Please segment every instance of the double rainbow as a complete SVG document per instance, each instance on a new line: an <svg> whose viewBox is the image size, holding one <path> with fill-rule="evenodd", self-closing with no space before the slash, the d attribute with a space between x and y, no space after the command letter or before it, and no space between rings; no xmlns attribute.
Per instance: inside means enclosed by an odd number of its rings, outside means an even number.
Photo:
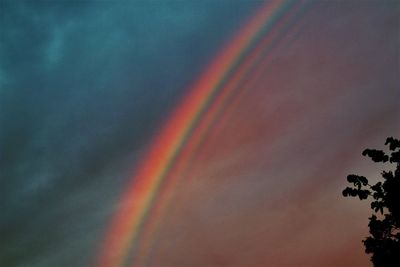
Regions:
<svg viewBox="0 0 400 267"><path fill-rule="evenodd" d="M201 143L223 113L228 105L232 104L235 95L247 84L254 80L255 70L264 60L276 41L282 37L283 31L293 20L293 14L298 14L302 2L289 0L272 0L265 3L255 15L223 49L197 81L188 91L182 102L171 115L162 128L160 134L156 136L143 159L138 165L137 170L122 197L117 211L112 219L96 260L95 267L120 267L128 265L140 266L145 265L147 256L162 218L173 195L175 185L188 167L188 163L194 156Z"/></svg>

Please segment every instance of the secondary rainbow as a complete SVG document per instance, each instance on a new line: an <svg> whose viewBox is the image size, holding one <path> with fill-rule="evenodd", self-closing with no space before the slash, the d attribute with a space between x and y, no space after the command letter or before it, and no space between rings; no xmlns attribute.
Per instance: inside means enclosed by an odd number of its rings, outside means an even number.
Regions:
<svg viewBox="0 0 400 267"><path fill-rule="evenodd" d="M121 267L126 265L133 248L139 242L139 238L144 227L149 237L149 232L154 232L154 224L159 223L160 215L166 204L160 205L160 199L165 199L165 192L173 190L173 186L176 182L177 173L182 169L182 158L190 157L203 139L205 134L215 118L225 104L236 87L234 86L248 71L255 63L257 58L263 50L263 45L255 46L262 34L267 34L289 9L294 6L294 1L275 0L266 2L257 13L222 50L201 76L188 91L181 103L173 112L161 129L160 134L156 136L143 159L137 166L137 170L123 195L100 248L98 257L95 264L96 267ZM153 223L152 227L146 226Z"/></svg>

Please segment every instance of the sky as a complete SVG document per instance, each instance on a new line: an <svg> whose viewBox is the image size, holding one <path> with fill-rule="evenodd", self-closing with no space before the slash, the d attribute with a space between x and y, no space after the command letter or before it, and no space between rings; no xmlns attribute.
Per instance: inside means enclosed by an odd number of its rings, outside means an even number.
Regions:
<svg viewBox="0 0 400 267"><path fill-rule="evenodd" d="M368 266L369 260L360 241L368 235L367 219L370 215L368 203L342 197L341 192L346 186L346 175L351 172L376 178L385 166L374 164L360 155L364 148L382 148L387 136L400 137L400 2L394 1L357 0L275 1L242 0L94 1L21 1L1 0L0 8L0 266L20 267L208 266L244 266L299 267ZM206 73L223 73L211 96L203 99L207 104L197 106L195 118L185 107L192 93L207 87ZM223 56L239 43L243 32L256 16L267 19L255 37L248 38L230 61ZM147 168L155 171L158 163L167 165L167 174L161 177L160 188L149 182L149 187L139 190L141 182L151 179L140 171ZM159 157L158 142L177 142L178 138L169 138L168 129L173 129L181 139L176 150L166 159ZM124 222L139 221L139 227L112 232L115 217ZM136 216L129 207L151 195L151 203L138 209L145 215ZM176 123L182 116L192 123L184 135ZM220 62L231 62L227 66L213 69ZM120 245L124 237L129 245Z"/></svg>

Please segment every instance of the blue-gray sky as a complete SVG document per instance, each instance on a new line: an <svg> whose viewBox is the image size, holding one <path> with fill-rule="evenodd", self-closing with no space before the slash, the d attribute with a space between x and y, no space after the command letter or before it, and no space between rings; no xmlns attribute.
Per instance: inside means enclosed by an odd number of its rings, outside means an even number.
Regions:
<svg viewBox="0 0 400 267"><path fill-rule="evenodd" d="M125 181L133 167L137 152L146 147L158 124L178 100L180 95L211 59L217 50L259 3L238 1L107 1L1 1L0 12L1 41L0 54L0 111L1 221L1 243L0 261L7 266L87 266L100 238L98 234L109 214L109 207L119 196L121 182Z"/></svg>

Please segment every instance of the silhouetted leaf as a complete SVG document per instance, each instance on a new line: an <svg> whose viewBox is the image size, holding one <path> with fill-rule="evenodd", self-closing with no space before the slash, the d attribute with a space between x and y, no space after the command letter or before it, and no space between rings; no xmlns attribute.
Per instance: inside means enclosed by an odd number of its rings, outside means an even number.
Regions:
<svg viewBox="0 0 400 267"><path fill-rule="evenodd" d="M395 152L391 153L390 162L393 163L400 163L400 151Z"/></svg>
<svg viewBox="0 0 400 267"><path fill-rule="evenodd" d="M357 181L357 175L352 174L347 176L347 181L350 183L355 183L353 182Z"/></svg>
<svg viewBox="0 0 400 267"><path fill-rule="evenodd" d="M389 143L389 149L393 151L397 148L400 148L400 140L395 139L392 137L388 137L386 140L385 145L388 145Z"/></svg>
<svg viewBox="0 0 400 267"><path fill-rule="evenodd" d="M357 193L358 197L359 195L360 200L367 199L369 195L370 192L367 190L358 190Z"/></svg>
<svg viewBox="0 0 400 267"><path fill-rule="evenodd" d="M367 178L363 176L359 176L359 179L360 181L364 186L368 184L368 179Z"/></svg>
<svg viewBox="0 0 400 267"><path fill-rule="evenodd" d="M362 153L363 156L367 156L371 158L374 162L386 162L390 159L389 158L382 150L369 149L365 149Z"/></svg>

